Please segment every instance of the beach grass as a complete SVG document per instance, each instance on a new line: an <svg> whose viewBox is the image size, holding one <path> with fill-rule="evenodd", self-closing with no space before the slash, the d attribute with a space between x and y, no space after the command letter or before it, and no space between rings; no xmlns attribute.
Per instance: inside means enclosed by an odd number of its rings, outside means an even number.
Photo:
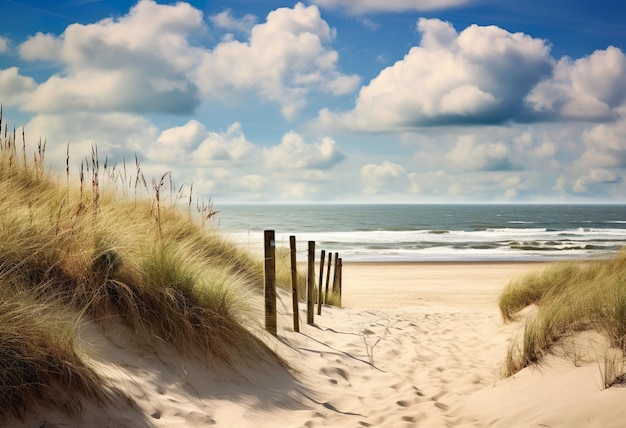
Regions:
<svg viewBox="0 0 626 428"><path fill-rule="evenodd" d="M341 297L339 293L337 292L329 291L325 298L325 304L337 307L341 307Z"/></svg>
<svg viewBox="0 0 626 428"><path fill-rule="evenodd" d="M604 260L584 261L567 261L554 263L543 269L512 280L505 288L499 298L499 306L503 319L508 322L515 320L523 309L530 306L535 308L527 314L522 340L512 344L509 350L503 375L508 376L527 366L539 362L559 340L580 331L593 330L600 332L607 340L611 348L616 348L623 356L626 351L626 252L622 252L613 258ZM613 376L617 379L624 373L620 373Z"/></svg>
<svg viewBox="0 0 626 428"><path fill-rule="evenodd" d="M80 395L101 404L106 404L115 399L115 392L105 386L97 374L84 363L75 342L78 319L78 313L51 301L43 301L26 292L7 292L12 288L3 277L0 281L0 344L0 386L2 393L2 400L0 406L0 418L21 417L36 405L45 402L48 406L62 409L73 417L77 416L81 408Z"/></svg>
<svg viewBox="0 0 626 428"><path fill-rule="evenodd" d="M90 158L82 161L77 180L70 172L69 147L65 178L45 168L45 142L38 144L33 156L28 153L25 137L7 131L6 123L0 137L0 306L0 418L19 417L35 402L64 409L64 405L50 396L60 387L106 404L109 389L82 358L77 346L77 326L82 322L95 322L105 327L110 323L121 323L135 335L169 344L184 354L197 357L209 364L218 363L233 367L241 361L268 360L284 364L246 325L250 320L250 296L262 293L263 262L228 241L207 223L215 213L210 202L196 203L197 210L192 210L192 190L174 186L168 173L147 185L137 158L133 172L101 160L95 147ZM291 290L290 282L278 281L278 285Z"/></svg>

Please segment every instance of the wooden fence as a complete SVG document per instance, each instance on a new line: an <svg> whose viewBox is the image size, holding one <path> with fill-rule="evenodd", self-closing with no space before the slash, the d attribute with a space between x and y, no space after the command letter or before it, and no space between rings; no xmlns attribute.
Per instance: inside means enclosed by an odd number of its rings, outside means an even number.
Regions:
<svg viewBox="0 0 626 428"><path fill-rule="evenodd" d="M327 266L325 262L326 250L321 250L320 256L318 282L315 281L316 274L315 241L308 241L307 262L307 281L306 292L307 324L312 325L314 321L315 304L317 300L317 316L322 314L322 305L334 303L341 305L342 280L342 260L336 252L334 256L334 266L333 262L333 254L329 252ZM276 285L276 248L275 231L267 229L264 233L264 270L265 329L274 336L277 336ZM293 327L295 332L300 332L299 314L298 277L297 273L296 240L295 236L289 236L292 291ZM329 292L331 274L333 270L332 288ZM324 272L326 280L325 287L323 287ZM328 297L333 295L333 301Z"/></svg>

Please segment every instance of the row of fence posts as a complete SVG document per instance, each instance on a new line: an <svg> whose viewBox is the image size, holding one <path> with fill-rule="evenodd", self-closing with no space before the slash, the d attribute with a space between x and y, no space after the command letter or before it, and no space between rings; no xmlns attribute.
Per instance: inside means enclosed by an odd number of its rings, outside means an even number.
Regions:
<svg viewBox="0 0 626 428"><path fill-rule="evenodd" d="M276 243L274 230L265 230L264 235L264 265L265 279L264 286L265 308L265 328L270 333L277 337L276 286ZM306 298L307 306L307 324L314 324L316 280L315 282L315 241L308 241L307 274L307 294ZM296 254L296 236L290 236L290 256L292 289L293 327L295 332L300 332L299 319L299 307L298 284ZM321 249L317 301L317 314L321 315L322 303L328 303L330 276L333 260L333 253L329 252L326 273L325 289L323 293L323 285L326 251ZM341 305L341 298L342 288L341 284L342 274L342 259L335 252L332 293L337 296L339 305Z"/></svg>

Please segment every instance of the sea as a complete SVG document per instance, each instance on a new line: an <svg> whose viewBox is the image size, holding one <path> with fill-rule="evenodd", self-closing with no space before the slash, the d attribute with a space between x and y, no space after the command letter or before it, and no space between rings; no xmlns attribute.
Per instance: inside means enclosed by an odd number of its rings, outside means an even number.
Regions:
<svg viewBox="0 0 626 428"><path fill-rule="evenodd" d="M429 261L547 261L611 257L626 246L626 205L539 205L535 204L521 205L465 204L459 205L369 204L336 204L284 205L257 204L213 206L218 212L213 219L214 226L231 239L254 250L263 251L264 230L274 230L276 246L289 247L289 236L296 236L299 259L305 254L309 241L315 241L317 251L337 253L345 261L382 262Z"/></svg>

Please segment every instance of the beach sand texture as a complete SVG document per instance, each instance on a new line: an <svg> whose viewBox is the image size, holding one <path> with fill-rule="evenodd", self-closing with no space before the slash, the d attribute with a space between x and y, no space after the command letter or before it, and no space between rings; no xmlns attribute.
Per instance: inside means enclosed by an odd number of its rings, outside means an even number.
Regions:
<svg viewBox="0 0 626 428"><path fill-rule="evenodd" d="M235 371L220 366L208 369L193 359L182 357L169 347L137 342L123 329L105 331L93 325L86 326L80 336L89 343L90 358L103 377L135 399L135 409L111 407L105 410L86 403L81 426L230 427L613 427L624 426L626 389L621 387L602 388L602 366L593 360L607 348L599 336L589 332L574 338L555 355L549 355L540 365L526 369L503 381L499 374L510 342L520 331L524 322L502 323L496 304L498 294L511 277L542 267L534 263L441 263L387 264L345 263L343 309L325 307L312 326L306 325L306 304L301 305L301 333L293 333L290 295L279 293L278 341L263 332L260 323L254 328L292 368L292 373L269 363L238 365ZM44 409L32 412L25 425L39 426L44 418L50 426L67 424L66 416L51 414ZM259 301L257 319L262 320Z"/></svg>

